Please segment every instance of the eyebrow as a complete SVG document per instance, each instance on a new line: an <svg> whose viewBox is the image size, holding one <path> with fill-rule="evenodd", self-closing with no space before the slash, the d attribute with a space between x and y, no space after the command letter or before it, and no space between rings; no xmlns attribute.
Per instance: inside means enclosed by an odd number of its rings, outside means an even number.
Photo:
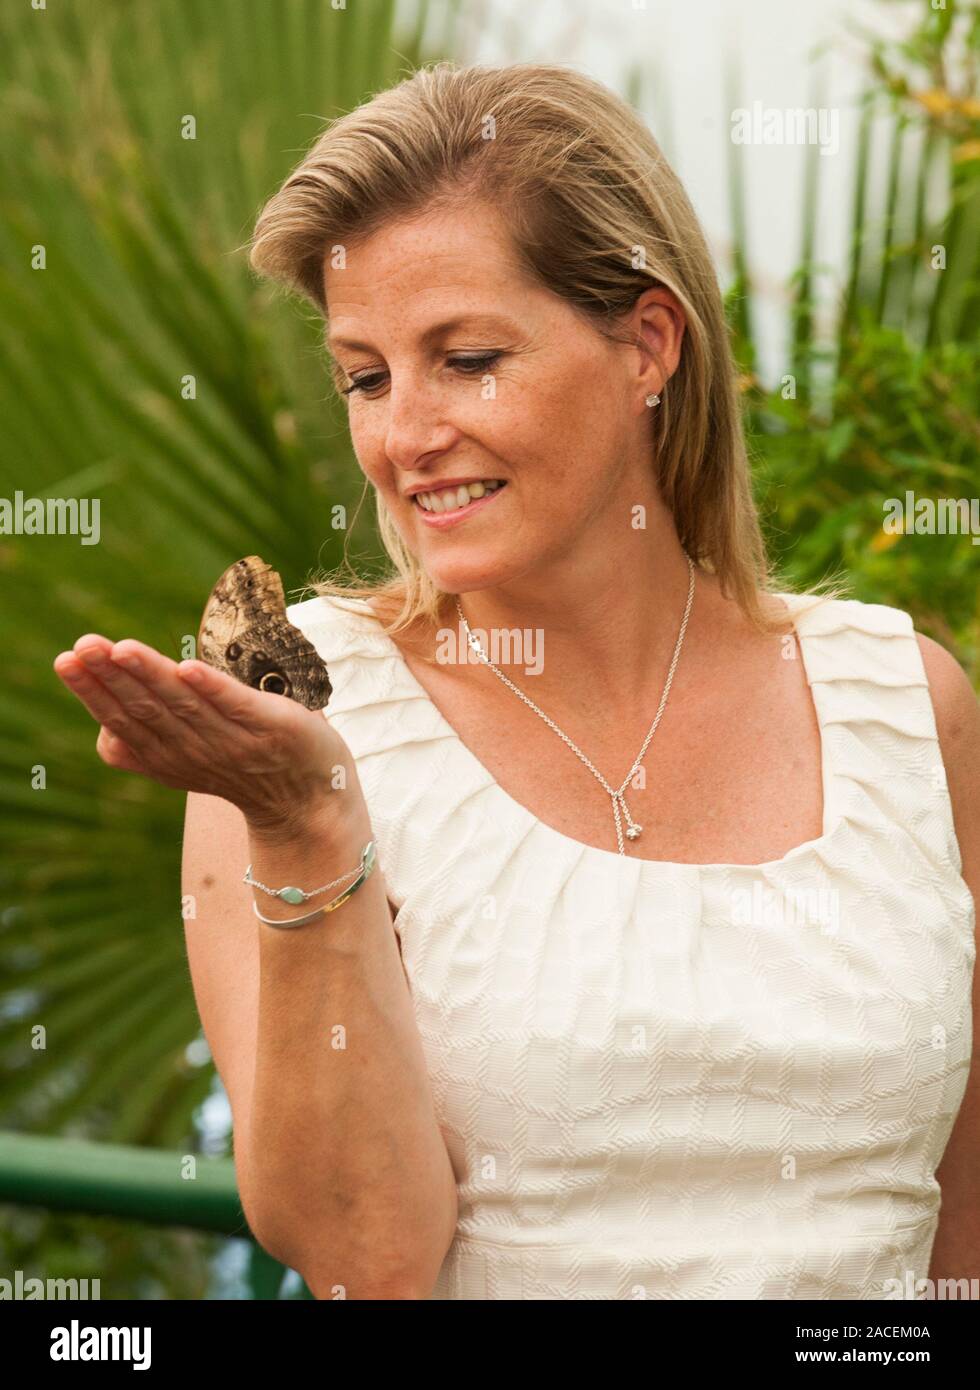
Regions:
<svg viewBox="0 0 980 1390"><path fill-rule="evenodd" d="M421 336L420 340L423 344L427 344L447 332L463 326L480 324L513 328L516 326L503 315L486 312L472 312L458 315L430 326ZM355 350L373 351L372 346L359 341L338 337L332 339L328 329L324 342L329 351L332 347L343 347Z"/></svg>

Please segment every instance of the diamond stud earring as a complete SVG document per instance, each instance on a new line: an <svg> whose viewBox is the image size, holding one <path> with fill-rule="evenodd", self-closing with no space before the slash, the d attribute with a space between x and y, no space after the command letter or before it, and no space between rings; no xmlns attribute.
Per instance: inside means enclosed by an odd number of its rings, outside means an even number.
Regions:
<svg viewBox="0 0 980 1390"><path fill-rule="evenodd" d="M660 396L657 394L651 394L646 396L645 403L648 407L653 407L660 403Z"/></svg>

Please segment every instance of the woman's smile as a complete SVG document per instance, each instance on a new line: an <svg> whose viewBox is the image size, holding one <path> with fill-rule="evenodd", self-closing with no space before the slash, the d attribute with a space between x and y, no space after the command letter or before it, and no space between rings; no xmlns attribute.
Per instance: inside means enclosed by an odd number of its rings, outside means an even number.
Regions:
<svg viewBox="0 0 980 1390"><path fill-rule="evenodd" d="M457 502L448 497L449 506L444 500L447 493L417 493L411 500L425 526L437 529L445 529L489 506L506 488L506 482L498 481L457 489ZM473 496L477 486L483 486L483 495ZM465 502L460 503L458 499L463 492L469 494ZM433 496L441 510L431 510Z"/></svg>

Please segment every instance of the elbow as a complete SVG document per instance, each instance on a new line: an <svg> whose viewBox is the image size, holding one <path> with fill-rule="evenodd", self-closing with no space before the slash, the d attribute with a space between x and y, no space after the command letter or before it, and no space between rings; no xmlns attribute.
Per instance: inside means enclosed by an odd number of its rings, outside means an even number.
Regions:
<svg viewBox="0 0 980 1390"><path fill-rule="evenodd" d="M404 1252L393 1253L387 1257L378 1254L377 1247L368 1258L362 1253L327 1251L322 1245L313 1250L308 1247L283 1261L300 1274L315 1299L324 1301L347 1300L363 1301L422 1300L427 1298L436 1280L438 1268L433 1271L405 1258Z"/></svg>
<svg viewBox="0 0 980 1390"><path fill-rule="evenodd" d="M323 1301L348 1300L363 1301L425 1300L430 1290L420 1281L412 1277L397 1278L392 1274L378 1271L373 1274L365 1273L348 1284L341 1283L335 1271L322 1271L312 1268L298 1270L314 1298Z"/></svg>
<svg viewBox="0 0 980 1390"><path fill-rule="evenodd" d="M245 1213L256 1241L276 1260L299 1273L316 1300L425 1300L430 1296L456 1232L458 1217L458 1196L455 1178L447 1156L442 1189L423 1202L387 1204L376 1191L352 1198L339 1196L340 1185L335 1185L330 1203L320 1203L321 1220L311 1216L310 1205L250 1200Z"/></svg>
<svg viewBox="0 0 980 1390"><path fill-rule="evenodd" d="M278 1261L300 1274L315 1300L423 1301L430 1297L455 1234L458 1212L456 1186L453 1182L449 1201L412 1237L403 1227L397 1237L397 1248L393 1248L390 1222L371 1239L369 1221L365 1213L344 1223L345 1236L338 1240L338 1226L321 1233L309 1221L286 1232L267 1223L254 1232L259 1243Z"/></svg>
<svg viewBox="0 0 980 1390"><path fill-rule="evenodd" d="M304 1249L296 1251L285 1262L300 1273L313 1296L319 1300L427 1300L431 1294L455 1232L455 1219L452 1231L444 1233L435 1221L424 1235L413 1241L401 1236L397 1248L392 1248L391 1232L372 1241L349 1248L338 1248L336 1239L319 1241L311 1248L308 1231Z"/></svg>

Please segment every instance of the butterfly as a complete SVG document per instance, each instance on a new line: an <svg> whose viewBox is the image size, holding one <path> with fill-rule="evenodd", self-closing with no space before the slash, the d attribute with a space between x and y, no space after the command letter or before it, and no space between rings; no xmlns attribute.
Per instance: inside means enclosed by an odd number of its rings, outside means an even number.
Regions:
<svg viewBox="0 0 980 1390"><path fill-rule="evenodd" d="M256 555L236 561L217 580L205 606L198 635L197 650L201 660L253 688L286 696L314 711L326 706L333 691L326 666L305 635L287 620L283 583L278 573Z"/></svg>

